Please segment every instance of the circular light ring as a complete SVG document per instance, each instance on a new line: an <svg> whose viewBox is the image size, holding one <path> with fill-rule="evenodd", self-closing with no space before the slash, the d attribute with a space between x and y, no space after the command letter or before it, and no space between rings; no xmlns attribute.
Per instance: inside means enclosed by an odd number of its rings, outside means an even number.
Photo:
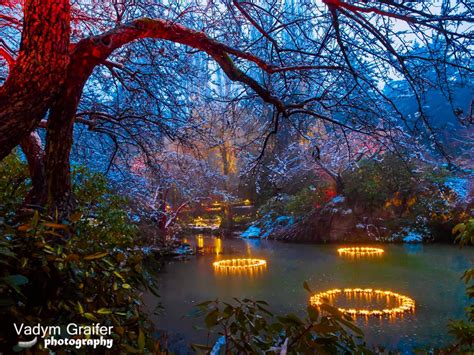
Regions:
<svg viewBox="0 0 474 355"><path fill-rule="evenodd" d="M218 269L231 270L237 270L252 269L266 266L267 262L262 259L243 258L245 259L229 259L225 260L217 261L213 263L214 268Z"/></svg>
<svg viewBox="0 0 474 355"><path fill-rule="evenodd" d="M384 249L380 248L368 247L346 247L344 248L340 248L337 250L339 254L344 255L353 255L357 256L374 255L381 255L384 253Z"/></svg>
<svg viewBox="0 0 474 355"><path fill-rule="evenodd" d="M398 302L398 306L393 308L377 309L360 309L338 308L338 310L345 314L352 316L367 316L365 317L373 316L377 317L388 316L395 316L404 314L414 312L415 308L415 301L409 297L390 291L374 289L348 288L344 289L333 289L313 295L310 299L310 304L314 306L318 306L322 304L322 300L328 298L344 293L346 295L357 294L361 295L361 294L373 297L388 297L393 299Z"/></svg>

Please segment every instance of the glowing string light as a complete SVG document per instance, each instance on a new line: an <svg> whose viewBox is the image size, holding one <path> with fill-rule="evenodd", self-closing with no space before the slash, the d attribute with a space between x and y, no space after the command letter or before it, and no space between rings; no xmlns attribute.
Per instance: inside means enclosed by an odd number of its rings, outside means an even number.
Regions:
<svg viewBox="0 0 474 355"><path fill-rule="evenodd" d="M337 309L340 311L351 316L363 316L367 317L372 316L378 317L387 316L397 316L402 315L405 313L410 313L415 311L415 301L409 297L390 291L376 289L347 288L343 289L333 289L313 295L310 299L310 304L314 306L319 306L323 303L323 299L329 299L343 293L347 296L356 295L363 295L369 297L378 298L382 297L392 299L399 304L395 307L382 309L371 309L339 308Z"/></svg>
<svg viewBox="0 0 474 355"><path fill-rule="evenodd" d="M266 266L267 262L262 259L253 259L247 258L249 259L232 259L217 261L213 263L214 268L221 270L236 270L253 269L262 267Z"/></svg>
<svg viewBox="0 0 474 355"><path fill-rule="evenodd" d="M337 250L340 255L363 256L380 255L384 254L384 249L371 247L346 247L344 248L340 248Z"/></svg>

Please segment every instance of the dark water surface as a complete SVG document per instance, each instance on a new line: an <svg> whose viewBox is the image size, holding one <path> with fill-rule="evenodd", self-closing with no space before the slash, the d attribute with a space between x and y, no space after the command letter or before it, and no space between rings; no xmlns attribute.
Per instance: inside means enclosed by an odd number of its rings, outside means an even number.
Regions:
<svg viewBox="0 0 474 355"><path fill-rule="evenodd" d="M306 280L313 291L317 292L335 288L375 288L393 291L413 298L416 302L416 313L393 319L359 319L358 324L363 329L370 344L380 344L390 349L410 353L412 348L440 347L449 344L450 339L445 326L450 319L463 317L463 309L469 303L464 293L465 289L460 277L474 257L474 248L460 248L453 245L383 245L385 252L382 257L360 258L340 257L337 252L338 245L323 245L293 244L262 240L221 239L199 235L187 238L190 244L204 246L205 255L191 256L188 261L170 261L158 276L163 314L154 317L156 327L174 333L180 333L190 342L206 343L206 332L192 329L198 322L191 318L181 318L190 312L195 304L217 298L228 301L235 297L267 300L273 312L280 313L294 312L301 315L305 313L309 295L302 285ZM238 257L266 258L268 265L262 272L226 274L213 270L212 261ZM146 297L147 306L154 307L159 300L151 296Z"/></svg>

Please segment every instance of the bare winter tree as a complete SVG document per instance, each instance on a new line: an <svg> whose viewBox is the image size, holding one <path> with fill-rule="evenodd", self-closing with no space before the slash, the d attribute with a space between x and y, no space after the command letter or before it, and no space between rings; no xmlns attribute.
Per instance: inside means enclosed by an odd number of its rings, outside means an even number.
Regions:
<svg viewBox="0 0 474 355"><path fill-rule="evenodd" d="M33 131L42 125L46 127L46 142L42 164L37 164L44 173L44 179L38 178L36 202L67 209L71 188L69 163L75 122L94 127L97 118L111 120L107 115L77 114L86 85L96 77L105 85L119 82L121 89L145 91L157 109L147 112L132 104L141 113L135 117L132 111L116 122L124 131L129 130L127 137L140 136L142 131L134 128L147 117L170 118L174 110L163 109L167 102L178 103L186 114L187 97L181 96L187 88L185 73L166 73L166 67L185 70L194 55L205 55L213 60L229 79L242 85L240 99L250 102L257 95L275 111L268 125L267 138L276 133L282 120L292 126L302 117L312 117L362 134L373 135L382 126L389 127L401 122L413 133L426 136L427 141L448 158L424 109L424 94L429 87L440 87L450 100L453 86L462 85L472 76L472 5L462 0L437 2L354 1L348 2L338 0L250 2L234 0L221 3L196 1L170 2L165 6L151 1L50 1L28 0L22 2L10 0L0 6L0 54L8 64L7 77L0 89L0 158L4 158L15 146L27 141ZM417 114L407 118L384 89L395 79L404 80L417 103ZM160 72L169 75L179 75L184 81L175 81L168 91L162 87L159 97L153 97L154 92L143 79ZM427 80L422 68L435 68L435 80ZM88 91L83 100L95 95L104 101L99 87ZM212 80L216 67L208 66L201 70ZM462 109L453 103L453 110L460 117L466 116ZM172 79L149 82L154 85L168 84ZM426 49L413 52L414 42ZM34 149L31 163L42 154ZM113 90L113 97L120 98L119 89ZM174 60L184 65L173 65Z"/></svg>

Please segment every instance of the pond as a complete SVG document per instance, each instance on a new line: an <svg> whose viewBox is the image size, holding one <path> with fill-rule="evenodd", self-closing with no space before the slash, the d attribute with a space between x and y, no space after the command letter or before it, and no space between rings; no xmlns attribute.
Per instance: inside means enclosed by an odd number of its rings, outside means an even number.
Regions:
<svg viewBox="0 0 474 355"><path fill-rule="evenodd" d="M266 300L270 305L271 310L277 313L293 312L303 316L310 296L303 286L303 282L307 281L313 291L318 292L336 288L373 288L393 291L413 298L416 303L416 312L393 318L359 318L357 322L364 332L370 345L383 345L389 349L410 353L412 348L440 347L449 344L450 339L446 326L448 320L462 317L468 300L464 293L465 289L460 277L474 256L474 249L442 244L424 245L381 245L386 250L382 257L355 258L340 256L337 252L338 245L322 245L292 244L266 240L223 239L198 234L188 238L189 244L203 247L204 255L190 256L187 261L169 261L159 275L160 299L165 311L154 319L156 327L174 334L180 333L187 342L205 343L207 332L194 330L193 326L203 323L191 318L182 318L198 303L216 298L229 301L234 297ZM215 271L211 263L225 258L249 257L266 259L267 267L261 272L230 274ZM157 299L147 295L146 301L151 310L157 303Z"/></svg>

